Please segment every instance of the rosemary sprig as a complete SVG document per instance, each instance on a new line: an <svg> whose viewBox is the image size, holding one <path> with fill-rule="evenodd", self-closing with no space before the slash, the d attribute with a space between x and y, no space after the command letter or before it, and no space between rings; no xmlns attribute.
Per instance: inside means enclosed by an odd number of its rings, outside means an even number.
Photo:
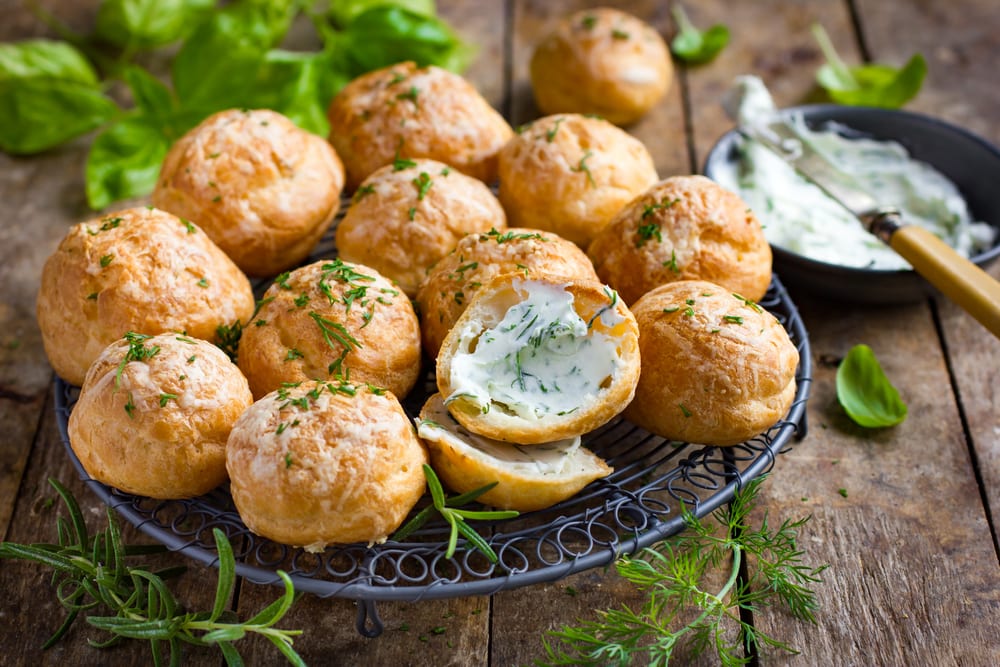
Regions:
<svg viewBox="0 0 1000 667"><path fill-rule="evenodd" d="M685 646L690 660L713 649L722 665L746 665L751 656L763 646L797 654L794 648L746 623L740 615L741 610L757 611L776 602L783 605L796 618L815 623L814 612L818 606L811 584L821 582L820 575L827 566L809 566L802 561L804 553L796 544L796 533L809 519L783 522L776 530L769 526L766 512L755 530L747 522L764 475L744 485L735 495L729 507L713 512L713 519L724 528L724 534L716 536L716 526L704 523L682 506L686 532L642 551L636 558L622 557L616 564L617 572L649 595L639 610L624 607L598 612L599 619L549 632L543 641L547 659L536 661L536 665L629 665L636 661L651 665L667 665L676 647ZM717 592L702 589L701 580L708 570L729 560L731 568L729 578ZM696 619L674 630L680 612L691 609L702 610ZM742 562L746 561L747 580L739 580ZM738 628L735 640L726 627Z"/></svg>
<svg viewBox="0 0 1000 667"><path fill-rule="evenodd" d="M75 497L57 481L50 479L50 483L62 499L69 513L69 521L62 517L57 518L58 544L34 544L0 543L0 558L22 559L46 565L54 570L53 581L60 602L69 613L63 623L42 647L46 650L60 640L81 612L95 612L85 618L89 624L110 634L107 640L89 643L98 648L112 646L124 639L141 639L149 641L154 665L162 665L165 646L170 665L180 664L180 645L184 643L201 646L217 645L228 665L243 665L242 660L233 643L250 633L267 637L294 666L306 664L292 647L294 636L301 634L300 630L285 630L274 627L290 608L296 597L292 582L286 573L277 571L285 586L282 596L245 622L238 622L226 608L235 583L235 561L232 548L224 533L217 528L213 529L219 560L219 573L213 609L208 612L184 612L164 581L183 572L183 566L155 572L126 562L130 557L166 551L162 546L127 546L123 544L119 527L111 508L107 509L108 527L91 538ZM97 610L109 611L111 615L98 615Z"/></svg>
<svg viewBox="0 0 1000 667"><path fill-rule="evenodd" d="M497 485L497 481L461 495L446 498L441 483L432 468L424 463L423 470L432 498L432 504L424 508L391 537L396 541L401 541L425 524L435 511L441 515L450 526L450 534L445 557L449 559L453 557L457 547L457 540L460 533L493 563L498 563L498 557L485 539L468 524L466 520L492 520L512 518L518 516L519 512L512 510L479 511L456 509L471 502Z"/></svg>

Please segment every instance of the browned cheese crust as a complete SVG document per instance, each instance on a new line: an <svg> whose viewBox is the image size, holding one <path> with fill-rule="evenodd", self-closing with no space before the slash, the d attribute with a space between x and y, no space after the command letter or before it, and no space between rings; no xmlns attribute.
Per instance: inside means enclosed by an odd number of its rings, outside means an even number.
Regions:
<svg viewBox="0 0 1000 667"><path fill-rule="evenodd" d="M565 276L571 279L597 281L597 276L588 258L579 247L555 234L527 228L512 228L506 231L493 230L483 234L470 234L459 241L455 249L433 267L417 293L417 300L421 321L423 347L429 358L435 359L446 335L482 286L502 273L519 273L525 277L533 277L543 274Z"/></svg>
<svg viewBox="0 0 1000 667"><path fill-rule="evenodd" d="M500 180L499 195L511 225L551 231L585 248L591 240L628 202L654 184L658 178L652 157L640 141L607 121L575 114L562 114L538 119L522 129L500 152L499 165Z"/></svg>
<svg viewBox="0 0 1000 667"><path fill-rule="evenodd" d="M375 171L356 192L344 218L337 226L336 239L339 256L344 260L370 266L397 283L408 296L414 297L429 268L452 250L460 239L467 234L506 229L506 217L498 200L484 183L437 161L418 159L400 161L395 165L387 165Z"/></svg>
<svg viewBox="0 0 1000 667"><path fill-rule="evenodd" d="M349 188L356 188L368 175L397 158L430 158L453 166L470 176L492 184L496 179L496 159L498 151L513 134L509 124L480 94L471 84L460 76L435 66L419 68L412 62L404 62L365 74L353 80L333 98L328 113L331 127L330 140L344 161Z"/></svg>
<svg viewBox="0 0 1000 667"><path fill-rule="evenodd" d="M587 251L601 279L616 289L629 304L633 303L647 292L662 284L679 280L699 279L717 283L754 301L763 298L770 283L772 266L772 255L759 220L740 197L701 175L672 177L659 182L627 205L594 240Z"/></svg>
<svg viewBox="0 0 1000 667"><path fill-rule="evenodd" d="M282 388L260 399L239 418L229 438L226 463L231 480L230 491L243 522L255 533L278 542L318 551L330 544L383 542L400 524L425 491L425 480L422 470L427 456L398 400L390 392L338 381L320 381Z"/></svg>
<svg viewBox="0 0 1000 667"><path fill-rule="evenodd" d="M226 110L212 115L175 142L165 159L152 198L154 205L195 221L248 275L272 276L303 261L329 226L338 210L345 177L343 165L332 147L324 139L299 128L283 115L267 110Z"/></svg>
<svg viewBox="0 0 1000 667"><path fill-rule="evenodd" d="M419 323L410 301L397 287L373 269L335 259L318 261L280 276L266 292L257 313L244 328L239 348L238 364L248 379L256 399L288 383L341 376L385 388L402 398L412 389L419 374L421 360Z"/></svg>
<svg viewBox="0 0 1000 667"><path fill-rule="evenodd" d="M120 339L107 347L90 368L67 426L72 449L90 477L131 494L164 499L193 497L208 492L226 480L225 449L230 430L242 412L253 402L245 377L216 345L183 335L170 333L147 338Z"/></svg>
<svg viewBox="0 0 1000 667"><path fill-rule="evenodd" d="M653 27L632 15L611 8L597 8L578 11L563 19L535 48L530 65L530 74L535 100L540 110L546 114L570 112L596 114L618 125L631 124L649 111L669 90L673 74L673 65L665 42Z"/></svg>
<svg viewBox="0 0 1000 667"><path fill-rule="evenodd" d="M181 330L194 337L213 340L217 327L250 317L255 303L250 283L233 262L195 224L154 208L141 207L120 211L73 226L44 265L37 302L37 316L47 357L57 374L72 385L82 385L88 367L108 345L130 331L151 334Z"/></svg>
<svg viewBox="0 0 1000 667"><path fill-rule="evenodd" d="M642 369L634 399L625 412L625 418L666 439L714 445L734 445L760 434L788 413L796 391L795 374L800 355L779 320L755 303L733 294L729 289L706 281L679 281L664 285L646 294L632 307L639 326Z"/></svg>
<svg viewBox="0 0 1000 667"><path fill-rule="evenodd" d="M437 360L437 384L451 414L469 431L497 440L528 445L545 443L581 435L599 427L621 412L632 398L640 371L638 331L633 315L616 293L600 283L542 275L525 279L522 274L501 274L481 288L477 297L462 314L443 342ZM599 380L584 387L570 386L578 371L566 369L544 370L545 375L535 374L529 384L537 402L547 390L569 397L573 407L558 411L537 412L533 403L526 406L531 417L512 409L488 390L485 403L466 395L469 379L463 372L452 375L456 359L480 350L484 336L496 338L502 331L509 335L514 327L501 326L510 309L532 298L531 291L538 286L545 290L568 292L572 297L572 309L585 325L585 337L595 345L582 348L572 359L572 365L582 368L596 364L594 351L606 345L613 362ZM519 335L526 358L532 355L532 348L545 350L546 342L532 343L526 335ZM545 326L545 320L529 320L527 325ZM565 352L557 356L562 363L566 358ZM549 336L542 330L540 337ZM603 351L595 356L604 358ZM552 389L540 389L544 384Z"/></svg>

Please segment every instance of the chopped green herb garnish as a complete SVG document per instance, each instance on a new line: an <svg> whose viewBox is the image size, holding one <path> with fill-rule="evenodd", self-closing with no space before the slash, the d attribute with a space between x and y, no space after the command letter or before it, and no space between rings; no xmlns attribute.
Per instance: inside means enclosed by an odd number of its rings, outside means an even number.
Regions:
<svg viewBox="0 0 1000 667"><path fill-rule="evenodd" d="M559 128L559 126L565 119L564 117L556 118L551 128L545 132L545 135L547 142L551 143L553 140Z"/></svg>
<svg viewBox="0 0 1000 667"><path fill-rule="evenodd" d="M180 220L185 227L187 231L187 233L191 234L196 233L197 229L195 225L190 221L186 219L182 218Z"/></svg>
<svg viewBox="0 0 1000 667"><path fill-rule="evenodd" d="M355 192L352 198L352 202L357 202L366 196L375 192L374 184L366 184L360 186Z"/></svg>
<svg viewBox="0 0 1000 667"><path fill-rule="evenodd" d="M102 268L106 267L112 262L114 258L114 254L108 254L102 256L99 261Z"/></svg>
<svg viewBox="0 0 1000 667"><path fill-rule="evenodd" d="M725 315L723 318L724 321L737 324L743 324L744 319L740 316L730 315Z"/></svg>
<svg viewBox="0 0 1000 667"><path fill-rule="evenodd" d="M433 184L433 181L427 172L421 172L417 178L413 179L413 184L417 187L418 193L418 201L422 201Z"/></svg>
<svg viewBox="0 0 1000 667"><path fill-rule="evenodd" d="M684 417L687 418L691 417L692 413L682 404L677 404L680 409Z"/></svg>
<svg viewBox="0 0 1000 667"><path fill-rule="evenodd" d="M209 282L207 278L206 277L202 277L197 283L198 286L204 288L208 288L209 284Z"/></svg>
<svg viewBox="0 0 1000 667"><path fill-rule="evenodd" d="M642 225L640 225L637 229L638 240L636 242L636 248L641 247L648 241L655 238L658 242L662 242L662 235L660 225L656 222Z"/></svg>
<svg viewBox="0 0 1000 667"><path fill-rule="evenodd" d="M159 407L165 407L168 402L177 398L177 394L167 393L161 393L159 397Z"/></svg>
<svg viewBox="0 0 1000 667"><path fill-rule="evenodd" d="M570 171L579 173L580 172L585 173L591 187L597 187L590 169L586 162L593 155L593 151L587 150L581 158L577 166L574 167L570 167Z"/></svg>
<svg viewBox="0 0 1000 667"><path fill-rule="evenodd" d="M304 357L304 354L298 350L294 348L289 348L285 360L286 361L290 361Z"/></svg>

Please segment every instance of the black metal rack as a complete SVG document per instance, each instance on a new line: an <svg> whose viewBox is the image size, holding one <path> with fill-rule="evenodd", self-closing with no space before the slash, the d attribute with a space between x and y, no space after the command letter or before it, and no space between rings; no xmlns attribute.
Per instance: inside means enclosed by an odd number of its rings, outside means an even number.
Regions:
<svg viewBox="0 0 1000 667"><path fill-rule="evenodd" d="M584 445L607 460L615 470L609 477L593 482L574 497L545 510L502 521L476 523L500 559L494 565L476 550L459 548L452 560L444 558L449 533L443 521L430 522L403 542L333 546L318 554L276 543L251 533L241 520L225 486L195 499L162 501L122 493L88 477L70 447L66 425L79 390L56 379L55 406L61 436L68 453L85 483L105 502L142 531L173 550L213 567L219 563L211 529L219 527L234 545L238 574L255 583L279 585L278 568L289 574L297 590L325 597L336 596L358 600L357 630L372 638L383 629L374 603L385 600L409 601L490 594L507 589L553 581L577 572L609 564L622 555L638 551L683 529L681 502L699 518L728 502L739 485L769 470L793 437L802 438L806 430L806 407L811 381L811 363L808 336L797 310L777 276L761 304L782 322L800 353L796 396L788 414L764 433L736 446L722 448L670 441L651 435L619 417L584 438ZM412 417L436 386L431 370L403 404Z"/></svg>

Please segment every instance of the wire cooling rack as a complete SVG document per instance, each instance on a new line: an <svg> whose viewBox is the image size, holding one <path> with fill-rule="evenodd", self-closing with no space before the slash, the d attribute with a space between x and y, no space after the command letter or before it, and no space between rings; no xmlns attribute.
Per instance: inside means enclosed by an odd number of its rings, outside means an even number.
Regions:
<svg viewBox="0 0 1000 667"><path fill-rule="evenodd" d="M366 637L378 636L383 628L374 603L389 600L409 601L490 594L507 589L553 581L577 572L609 564L622 555L634 553L683 529L682 503L699 518L728 502L738 487L772 468L777 454L788 447L793 436L802 438L806 430L805 408L811 381L809 338L797 310L777 276L760 304L777 317L800 353L795 399L787 415L765 432L739 445L722 448L663 440L618 417L584 438L584 445L607 460L615 472L592 483L575 496L548 509L501 521L477 522L476 527L500 558L496 565L461 542L453 558L445 559L449 531L444 521L430 522L403 542L334 546L316 554L276 543L251 533L242 522L225 485L194 499L162 501L127 494L89 478L70 447L66 424L80 391L57 378L55 396L57 420L64 445L82 479L106 503L142 531L174 551L213 567L219 564L212 529L220 527L234 546L237 573L255 583L279 585L278 569L288 572L296 589L324 597L336 596L358 600L357 630ZM432 370L403 403L409 415L416 416L425 398L437 389ZM413 511L418 511L430 500L425 497Z"/></svg>

